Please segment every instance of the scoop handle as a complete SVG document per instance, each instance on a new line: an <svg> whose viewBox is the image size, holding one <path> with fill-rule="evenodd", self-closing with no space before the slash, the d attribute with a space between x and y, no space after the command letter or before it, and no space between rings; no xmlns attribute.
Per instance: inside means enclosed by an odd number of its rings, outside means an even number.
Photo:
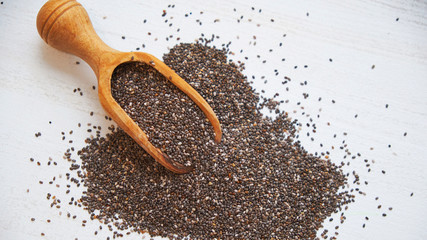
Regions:
<svg viewBox="0 0 427 240"><path fill-rule="evenodd" d="M49 45L61 51L73 54L81 58L90 65L94 72L99 78L99 70L104 53L118 52L104 43L96 33L86 11L81 4L74 0L48 0L40 10L37 17L37 29L42 39Z"/></svg>

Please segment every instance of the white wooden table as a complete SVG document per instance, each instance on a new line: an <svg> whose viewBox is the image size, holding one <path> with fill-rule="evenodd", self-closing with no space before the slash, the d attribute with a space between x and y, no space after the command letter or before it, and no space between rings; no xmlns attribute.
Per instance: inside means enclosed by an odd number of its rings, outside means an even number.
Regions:
<svg viewBox="0 0 427 240"><path fill-rule="evenodd" d="M230 49L235 53L231 58L246 62L245 74L256 77L253 87L271 97L277 92L282 100L290 100L281 107L302 124L300 139L309 152L329 152L330 159L337 163L351 161L344 171L355 171L360 175L361 183L360 188L366 195L356 194L356 199L345 212L346 223L339 224L340 213L333 216L333 222L325 221L329 237L335 234L334 226L340 225L338 239L352 240L367 239L402 239L427 240L427 136L427 1L383 0L361 1L243 1L239 0L219 1L145 1L81 0L101 38L112 47L122 51L134 51L138 47L161 58L168 48L179 42L193 42L203 32L207 38L214 34L221 37L213 42L218 46L231 41ZM71 195L65 194L67 182L64 175L69 166L61 157L67 148L74 146L79 149L88 135L86 123L91 123L106 127L110 125L92 87L97 83L89 66L76 57L59 52L46 45L38 35L35 23L37 13L44 0L3 0L0 6L0 123L0 239L104 239L111 235L105 226L101 232L98 221L90 221L87 213L80 208L67 205L70 196L79 196L80 188L70 187ZM64 200L60 209L51 208L46 196L48 191ZM318 131L307 138L306 124L312 117ZM345 151L339 148L344 139L351 154L344 160ZM293 81L282 86L283 76L289 76ZM124 239L141 239L141 235L131 234ZM47 166L50 157L58 166ZM51 185L47 183L55 176L57 180ZM74 219L67 217L67 212L78 217ZM89 220L85 227L81 226L83 219ZM66 140L62 141L61 131L65 132ZM308 93L309 97L305 100L302 93ZM43 135L36 138L37 131ZM164 9L167 16L161 17ZM280 73L275 76L275 68Z"/></svg>

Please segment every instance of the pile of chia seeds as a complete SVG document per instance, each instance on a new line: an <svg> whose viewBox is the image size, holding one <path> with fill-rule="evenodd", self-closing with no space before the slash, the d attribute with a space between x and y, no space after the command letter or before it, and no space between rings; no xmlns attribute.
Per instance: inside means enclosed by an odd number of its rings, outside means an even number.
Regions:
<svg viewBox="0 0 427 240"><path fill-rule="evenodd" d="M105 137L96 136L87 140L88 145L79 151L83 172L79 174L87 188L81 199L82 205L89 211L92 219L97 219L106 224L113 224L119 229L140 232L148 232L152 235L180 239L187 237L191 239L315 239L317 231L325 219L352 200L352 196L342 190L347 178L337 166L306 151L295 138L297 125L282 111L274 99L267 99L262 102L241 71L242 67L227 60L227 51L214 48L200 43L176 45L164 58L164 62L198 91L214 110L222 125L223 135L221 143L214 143L212 127L198 107L183 93L148 65L140 63L128 63L117 67L112 78L112 93L114 98L148 135L151 142L176 161L195 166L195 171L180 176L170 172L160 165L120 129L114 129ZM277 113L275 118L265 117L260 112L264 106Z"/></svg>

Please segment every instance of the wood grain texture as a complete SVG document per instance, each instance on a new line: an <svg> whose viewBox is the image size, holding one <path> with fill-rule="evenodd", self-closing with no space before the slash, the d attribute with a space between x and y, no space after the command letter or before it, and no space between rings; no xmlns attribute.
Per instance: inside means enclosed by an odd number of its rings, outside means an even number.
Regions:
<svg viewBox="0 0 427 240"><path fill-rule="evenodd" d="M100 38L108 45L123 52L135 51L137 47L158 58L177 42L192 42L203 33L209 38L213 32L220 37L216 43L218 47L232 41L233 60L246 62L245 74L256 77L253 84L257 91L269 96L280 93L279 99L289 101L282 107L295 119L301 121L300 140L309 152L330 152L330 159L339 164L347 153L338 149L347 143L351 156L360 153L362 157L354 159L344 170L355 170L368 185L360 185L366 196L357 194L356 200L345 213L347 221L339 227L338 239L352 240L367 239L408 239L427 240L427 188L425 152L427 127L427 3L423 1L386 0L362 1L267 1L249 2L240 0L199 2L195 1L146 1L130 0L125 3L111 0L99 1L80 0L88 12ZM92 86L97 84L95 75L86 63L76 64L79 58L52 49L41 40L35 27L37 12L45 1L4 0L0 8L0 109L3 114L0 123L0 192L0 216L0 239L39 239L42 231L47 239L62 239L66 235L70 239L93 239L99 223L90 220L83 229L80 221L89 218L83 210L67 204L69 198L62 188L68 182L58 174L66 172L69 166L62 158L63 152L71 146L83 147L89 123L95 123L105 129L113 123L104 119L106 114L99 102L97 91L92 90ZM47 191L54 193L64 201L60 210L50 208L50 202L46 200ZM340 217L339 213L324 224L332 235ZM38 180L49 181L53 175L57 175L57 181L61 188L44 184L40 186ZM283 86L275 75L276 68L281 78L286 74L293 80ZM306 135L310 117L316 124L316 134ZM55 167L46 166L49 156L59 164ZM103 230L96 237L104 239L110 234ZM66 218L67 211L77 216L76 221ZM39 167L29 161L30 156L43 164ZM71 192L78 195L83 189L71 187ZM369 161L372 172L368 173L364 159ZM140 239L140 235L132 234L125 239ZM61 131L66 132L66 141L61 141ZM42 137L35 138L34 133L41 131ZM81 88L82 96L72 91ZM302 93L310 93L306 100ZM175 4L175 8L167 8L171 4ZM168 14L162 18L163 10Z"/></svg>

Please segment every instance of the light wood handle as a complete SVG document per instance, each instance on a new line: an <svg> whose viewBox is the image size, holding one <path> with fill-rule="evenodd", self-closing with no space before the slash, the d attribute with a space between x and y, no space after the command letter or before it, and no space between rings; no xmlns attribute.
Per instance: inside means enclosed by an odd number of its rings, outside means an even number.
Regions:
<svg viewBox="0 0 427 240"><path fill-rule="evenodd" d="M40 35L47 44L61 51L73 54L81 58L90 65L94 72L99 78L99 69L103 54L109 53L119 52L111 48L102 41L95 31L87 13L81 4L74 0L49 0L40 10L37 17L37 28Z"/></svg>

